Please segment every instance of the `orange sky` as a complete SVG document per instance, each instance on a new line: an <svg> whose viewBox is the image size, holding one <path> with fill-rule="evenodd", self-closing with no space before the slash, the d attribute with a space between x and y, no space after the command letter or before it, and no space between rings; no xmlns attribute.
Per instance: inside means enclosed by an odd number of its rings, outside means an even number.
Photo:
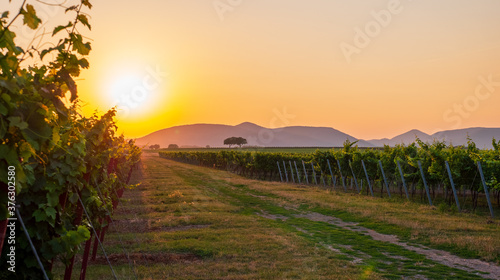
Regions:
<svg viewBox="0 0 500 280"><path fill-rule="evenodd" d="M92 39L91 68L83 72L78 83L80 95L85 104L83 110L86 114L118 105L120 112L118 116L119 125L127 137L138 137L166 127L195 123L217 123L234 125L246 121L265 126L301 125L334 127L355 137L367 139L391 137L414 128L430 133L438 130L478 126L499 127L500 81L500 1L491 0L403 1L388 1L222 0L174 0L114 1L93 1L94 7L90 12L92 31L84 33ZM52 22L59 19L59 15L51 17Z"/></svg>

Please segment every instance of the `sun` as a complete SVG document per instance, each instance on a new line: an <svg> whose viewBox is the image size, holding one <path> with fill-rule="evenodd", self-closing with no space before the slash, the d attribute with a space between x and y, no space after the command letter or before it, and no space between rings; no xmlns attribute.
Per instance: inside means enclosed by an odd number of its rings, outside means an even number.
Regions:
<svg viewBox="0 0 500 280"><path fill-rule="evenodd" d="M136 119L143 118L147 115L152 114L154 110L158 105L158 101L164 100L166 95L165 88L165 80L158 81L149 73L147 68L143 71L125 69L114 73L113 77L107 81L107 94L109 105L117 108L117 118L124 121L130 118Z"/></svg>

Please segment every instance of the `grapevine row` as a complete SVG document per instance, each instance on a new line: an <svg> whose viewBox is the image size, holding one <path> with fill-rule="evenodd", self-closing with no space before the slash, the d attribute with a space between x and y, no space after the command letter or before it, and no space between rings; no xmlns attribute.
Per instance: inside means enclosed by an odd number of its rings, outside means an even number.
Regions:
<svg viewBox="0 0 500 280"><path fill-rule="evenodd" d="M16 34L12 29L16 22L34 30L39 30L41 22L33 5L24 0L17 14L10 16L8 11L1 14L0 43L0 201L0 233L5 234L6 219L21 216L28 233L29 240L18 225L15 240L15 273L5 267L12 258L7 255L12 245L7 238L0 240L1 262L3 268L0 273L1 279L44 279L44 272L52 279L52 267L55 262L62 262L66 268L65 279L70 279L75 257L85 241L88 246L96 234L103 236L112 214L124 189L129 186L131 172L140 159L140 150L134 143L117 134L114 118L116 111L112 109L101 116L95 114L89 118L79 114L79 104L75 79L83 68L88 68L89 64L86 58L92 48L77 29L90 28L87 15L83 11L92 7L88 0L80 0L75 6L63 7L68 14L74 13L74 20L54 28L52 35L57 44L40 44L49 48L40 49L32 45L22 47L16 44ZM9 183L15 180L15 190L9 189ZM35 252L40 257L41 267L35 256Z"/></svg>
<svg viewBox="0 0 500 280"><path fill-rule="evenodd" d="M488 189L496 196L496 204L500 206L500 141L492 140L494 149L488 150L478 149L473 141L468 141L468 145L455 147L438 141L431 144L425 143L417 139L414 143L407 145L386 146L382 149L361 149L356 146L356 142L345 141L343 148L306 154L296 153L278 153L229 150L223 151L195 151L191 152L173 151L160 151L160 157L231 171L254 178L266 180L284 180L285 173L288 177L300 175L297 181L306 182L306 174L319 176L317 182L327 184L340 183L342 179L357 184L364 180L367 187L367 176L372 185L380 186L380 191L384 191L381 164L388 183L394 188L399 188L399 192L402 196L402 181L397 163L400 163L405 182L409 183L410 193L413 198L419 190L423 200L423 192L424 186L418 163L420 162L432 196L443 195L445 200L452 204L452 190L445 163L448 162L454 183L463 196L467 191L472 196L471 201L473 209L477 208L479 194L485 192L478 171L477 161L481 163ZM365 174L363 163L366 169Z"/></svg>

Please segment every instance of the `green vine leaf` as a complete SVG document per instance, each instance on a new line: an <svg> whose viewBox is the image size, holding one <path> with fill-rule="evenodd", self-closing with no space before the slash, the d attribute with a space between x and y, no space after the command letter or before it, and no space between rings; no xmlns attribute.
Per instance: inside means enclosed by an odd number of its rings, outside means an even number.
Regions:
<svg viewBox="0 0 500 280"><path fill-rule="evenodd" d="M52 36L56 35L60 31L73 26L72 22L70 22L66 25L62 25L55 27L53 31Z"/></svg>
<svg viewBox="0 0 500 280"><path fill-rule="evenodd" d="M53 192L50 192L46 194L47 200L47 204L52 207L54 207L58 205L59 201L59 195L57 193Z"/></svg>
<svg viewBox="0 0 500 280"><path fill-rule="evenodd" d="M21 120L21 117L17 116L11 116L13 117L9 117L8 119L10 123L10 127L17 127L22 130L28 128L28 123L25 122Z"/></svg>
<svg viewBox="0 0 500 280"><path fill-rule="evenodd" d="M83 25L88 27L90 31L91 29L91 25L89 23L87 16L82 14L79 14L77 18L78 18L78 19Z"/></svg>
<svg viewBox="0 0 500 280"><path fill-rule="evenodd" d="M88 55L91 49L90 43L89 42L85 43L83 43L83 39L81 35L79 34L73 34L73 36L71 36L71 40L73 45L73 50L78 52L79 54L84 55Z"/></svg>
<svg viewBox="0 0 500 280"><path fill-rule="evenodd" d="M26 10L23 9L21 13L24 17L24 24L31 28L32 29L36 29L41 22L41 19L37 17L36 12L34 8L31 4L27 4L26 6Z"/></svg>
<svg viewBox="0 0 500 280"><path fill-rule="evenodd" d="M38 222L45 221L47 216L46 215L45 211L41 210L42 209L38 209L33 213L33 217L35 217L36 222Z"/></svg>
<svg viewBox="0 0 500 280"><path fill-rule="evenodd" d="M90 0L82 0L82 4L86 6L90 9L92 8L92 4L88 1Z"/></svg>

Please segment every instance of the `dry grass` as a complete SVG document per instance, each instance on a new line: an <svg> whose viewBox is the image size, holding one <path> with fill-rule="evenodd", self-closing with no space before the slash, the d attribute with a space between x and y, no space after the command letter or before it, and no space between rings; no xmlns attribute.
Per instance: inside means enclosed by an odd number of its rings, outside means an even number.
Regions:
<svg viewBox="0 0 500 280"><path fill-rule="evenodd" d="M387 224L399 227L410 231L413 240L422 240L432 245L440 247L455 247L459 251L463 249L476 254L483 260L500 262L500 224L497 220L493 223L487 218L468 213L449 214L437 211L436 207L405 201L390 201L380 198L328 190L319 187L301 186L272 182L264 182L251 180L232 174L229 179L234 184L241 184L259 192L274 194L286 200L276 198L276 202L285 207L294 207L298 204L308 204L312 206L339 211L345 211L355 216L366 218L382 225ZM222 179L228 175L216 170L211 170L210 175L217 179Z"/></svg>
<svg viewBox="0 0 500 280"><path fill-rule="evenodd" d="M286 212L308 208L312 211L324 210L344 215L343 219L360 219L365 227L376 227L376 231L397 230L390 232L417 243L425 243L434 246L447 246L453 250L472 252L486 260L497 260L500 253L500 223L488 224L486 219L469 214L447 214L439 212L436 208L415 203L394 201L328 190L320 188L251 180L226 172L181 164L153 157L144 158L144 167L135 179L141 181L141 185L135 189L126 191L122 202L115 213L116 224L111 226L105 241L106 250L111 256L114 267L119 279L135 279L119 243L124 243L140 279L381 279L378 268L367 263L357 264L344 258L337 252L296 233L308 234L299 230L291 231L278 222L253 215L236 198L223 194L222 189L237 189L241 193L248 189L248 196L279 207ZM110 279L110 270L100 254L98 260L89 266L87 279ZM63 271L61 264L55 264L56 279L62 279ZM77 262L72 279L78 279L79 262ZM342 249L342 243L335 248Z"/></svg>
<svg viewBox="0 0 500 280"><path fill-rule="evenodd" d="M141 179L142 183L138 188L126 191L123 199L114 216L115 221L105 238L105 247L119 279L134 279L134 275L122 250L120 243L124 244L135 267L139 279L332 279L332 274L337 279L362 279L367 272L361 267L337 258L335 253L325 248L312 246L310 242L258 216L239 213L244 209L208 186L205 182L189 183L173 169L166 166L177 164L156 158L143 158L145 167ZM99 253L97 260L90 263L86 279L111 279L111 273L103 255ZM61 263L54 266L55 279L62 279L63 268ZM78 279L80 261L77 261L72 278ZM376 272L370 272L370 279L380 279ZM220 173L220 178L224 178L224 174Z"/></svg>

